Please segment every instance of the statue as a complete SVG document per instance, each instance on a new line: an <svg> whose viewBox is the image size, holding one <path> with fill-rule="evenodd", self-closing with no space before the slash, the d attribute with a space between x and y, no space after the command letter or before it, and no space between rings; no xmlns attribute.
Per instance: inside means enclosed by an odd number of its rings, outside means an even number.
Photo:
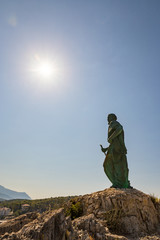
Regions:
<svg viewBox="0 0 160 240"><path fill-rule="evenodd" d="M113 185L110 187L117 188L132 188L128 179L128 171L129 173L128 167L126 153L127 155L127 150L125 146L124 139L124 133L122 125L117 121L117 119L116 115L112 113L108 115L108 126L109 124L108 131L108 137L109 147L105 148L101 145L100 144L102 152L106 155L103 166L106 174L109 179L112 183ZM107 155L106 153L107 150Z"/></svg>

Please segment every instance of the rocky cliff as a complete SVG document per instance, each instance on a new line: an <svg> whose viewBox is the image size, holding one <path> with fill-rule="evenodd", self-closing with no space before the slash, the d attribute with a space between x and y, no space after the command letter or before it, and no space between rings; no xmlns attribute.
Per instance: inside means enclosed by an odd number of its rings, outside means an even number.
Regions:
<svg viewBox="0 0 160 240"><path fill-rule="evenodd" d="M154 203L151 197L135 189L115 189L111 188L98 192L78 197L67 204L66 208L44 213L38 216L33 220L25 224L20 228L14 229L12 226L12 233L6 233L1 235L0 239L5 240L94 240L117 239L125 240L126 239L160 239L159 231L160 221L159 217L160 211L160 207L158 203ZM71 214L70 216L66 216L66 212ZM0 224L0 232L2 232Z"/></svg>

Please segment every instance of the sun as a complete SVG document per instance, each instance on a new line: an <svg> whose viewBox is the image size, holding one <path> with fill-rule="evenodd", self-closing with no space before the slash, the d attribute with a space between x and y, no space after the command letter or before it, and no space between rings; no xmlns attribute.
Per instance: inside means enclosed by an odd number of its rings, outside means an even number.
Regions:
<svg viewBox="0 0 160 240"><path fill-rule="evenodd" d="M53 70L53 66L50 62L46 61L43 61L35 68L35 72L40 76L44 78L48 78L52 76L54 71Z"/></svg>
<svg viewBox="0 0 160 240"><path fill-rule="evenodd" d="M37 74L37 76L42 77L40 78L45 78L47 79L52 77L53 76L54 68L52 63L47 60L41 60L40 62L39 60L35 66L34 65L33 72Z"/></svg>
<svg viewBox="0 0 160 240"><path fill-rule="evenodd" d="M49 59L41 58L37 55L34 57L34 61L32 63L31 72L34 73L34 76L39 79L44 80L49 80L54 78L56 74L56 67L54 63L50 60Z"/></svg>

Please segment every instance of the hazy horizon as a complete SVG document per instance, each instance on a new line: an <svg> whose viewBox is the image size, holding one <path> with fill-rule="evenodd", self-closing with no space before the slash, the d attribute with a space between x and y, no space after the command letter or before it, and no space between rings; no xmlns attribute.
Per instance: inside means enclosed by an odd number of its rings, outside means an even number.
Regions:
<svg viewBox="0 0 160 240"><path fill-rule="evenodd" d="M0 58L0 153L1 165L0 184L7 188L17 191L26 192L32 199L45 198L57 196L79 195L98 191L112 186L103 170L104 155L101 151L99 144L107 147L107 114L114 112L124 128L126 146L128 151L129 179L133 187L147 193L160 197L159 183L160 155L160 131L159 127L160 117L160 110L159 106L160 98L159 89L160 63L160 1L142 0L126 1L111 0L65 1L52 0L18 1L1 0L0 5L0 27L1 31Z"/></svg>

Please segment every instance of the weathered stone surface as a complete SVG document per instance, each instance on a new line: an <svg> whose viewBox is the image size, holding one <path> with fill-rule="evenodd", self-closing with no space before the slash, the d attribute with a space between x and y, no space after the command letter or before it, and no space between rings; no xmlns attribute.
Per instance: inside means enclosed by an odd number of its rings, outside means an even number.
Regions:
<svg viewBox="0 0 160 240"><path fill-rule="evenodd" d="M77 218L72 221L70 217L66 217L64 209L61 209L41 214L36 219L29 223L24 225L18 232L6 233L0 237L1 240L117 240L130 240L134 239L139 240L160 240L160 234L158 234L158 229L160 229L159 220L159 210L160 208L158 203L154 204L150 196L143 193L135 189L106 189L106 190L82 196L78 197L74 201L80 202L83 207L83 216Z"/></svg>
<svg viewBox="0 0 160 240"><path fill-rule="evenodd" d="M108 220L108 225L115 224L116 232L118 230L124 234L131 234L138 235L142 233L142 232L147 233L151 233L155 231L159 223L158 212L153 203L150 196L139 191L135 189L118 189L110 188L102 191L87 195L81 196L76 200L81 202L83 207L83 211L84 215L90 214L92 208L92 214L98 219Z"/></svg>
<svg viewBox="0 0 160 240"><path fill-rule="evenodd" d="M84 216L76 219L72 221L72 224L75 232L76 231L78 233L83 231L84 233L86 230L90 237L90 239L102 240L107 239L117 239L126 240L126 238L121 236L115 235L110 233L108 229L105 221L98 219L95 218L94 214L89 214L91 215ZM78 237L77 239L79 239Z"/></svg>
<svg viewBox="0 0 160 240"><path fill-rule="evenodd" d="M21 230L15 234L15 233L9 234L11 235L6 234L1 237L2 240L51 240L55 239L58 240L63 240L65 239L65 235L67 228L69 229L70 227L67 222L64 213L64 209L60 209L58 210L43 214L36 219L32 222L23 226Z"/></svg>
<svg viewBox="0 0 160 240"><path fill-rule="evenodd" d="M160 240L160 237L156 236L152 235L154 236L146 236L139 239L141 240Z"/></svg>
<svg viewBox="0 0 160 240"><path fill-rule="evenodd" d="M0 224L0 235L5 234L6 232L10 233L19 231L24 225L30 222L31 222L38 217L39 214L34 212L30 213L27 213L19 216L19 217L12 219L9 220L5 222Z"/></svg>

